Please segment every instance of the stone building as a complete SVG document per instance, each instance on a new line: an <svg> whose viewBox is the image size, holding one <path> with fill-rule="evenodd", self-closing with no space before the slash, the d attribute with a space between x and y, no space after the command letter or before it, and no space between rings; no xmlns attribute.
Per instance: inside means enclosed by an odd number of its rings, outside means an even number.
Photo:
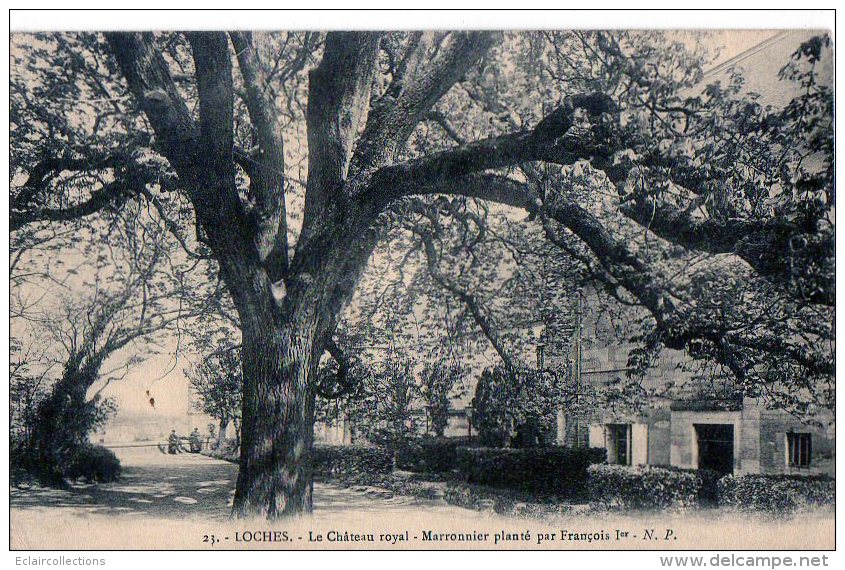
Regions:
<svg viewBox="0 0 845 570"><path fill-rule="evenodd" d="M712 469L721 473L739 475L758 473L804 474L833 473L834 431L832 414L819 411L815 418L822 427L806 424L785 411L767 409L758 399L734 397L714 391L708 378L694 374L684 364L689 363L682 352L665 350L640 382L652 395L637 406L607 396L615 385L625 382L628 354L635 345L623 341L607 342L607 324L593 312L595 296L585 295L573 306L575 327L566 352L552 353L544 345L538 365L552 368L568 367L572 381L582 395L581 405L559 410L556 444L573 447L595 447L607 449L608 463L626 465L646 465ZM671 390L660 390L671 385Z"/></svg>

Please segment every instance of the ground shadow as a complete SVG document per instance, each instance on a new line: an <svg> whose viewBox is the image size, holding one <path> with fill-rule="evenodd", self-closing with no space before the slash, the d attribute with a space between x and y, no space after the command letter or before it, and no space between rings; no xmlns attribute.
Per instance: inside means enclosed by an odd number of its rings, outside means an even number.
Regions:
<svg viewBox="0 0 845 570"><path fill-rule="evenodd" d="M121 461L123 474L118 482L106 484L74 484L64 491L34 485L23 485L10 490L11 507L21 509L67 509L80 513L119 514L123 515L144 514L160 518L195 518L207 521L224 520L229 517L237 473L237 466L231 463L195 454L162 455L156 447L144 448L114 448ZM353 490L329 483L316 483L314 493L314 514L330 516L335 513L375 513L413 505L417 508L443 509L443 505L428 500L370 490Z"/></svg>

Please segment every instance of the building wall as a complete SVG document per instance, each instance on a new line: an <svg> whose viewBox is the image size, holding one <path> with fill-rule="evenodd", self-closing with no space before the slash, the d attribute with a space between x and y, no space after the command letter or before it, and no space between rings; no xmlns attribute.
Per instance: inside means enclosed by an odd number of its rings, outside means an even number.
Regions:
<svg viewBox="0 0 845 570"><path fill-rule="evenodd" d="M315 443L331 445L348 445L353 443L353 432L351 422L347 420L340 420L338 421L329 423L321 422L315 422L314 427L314 439Z"/></svg>
<svg viewBox="0 0 845 570"><path fill-rule="evenodd" d="M768 410L755 400L746 398L740 411L669 411L669 400L654 400L647 403L645 410L625 409L625 404L617 402L612 412L604 405L602 395L608 388L628 381L626 374L628 353L635 345L609 340L611 324L593 310L591 295L586 295L583 303L576 308L582 311L583 317L575 320L574 335L581 331L579 341L570 343L571 355L549 355L547 361L561 366L566 362L581 375L576 380L587 393L592 392L592 401L579 413L563 409L558 416L557 444L562 445L584 445L608 447L605 426L609 423L624 423L647 426L647 464L698 468L698 442L694 424L731 424L734 431L733 473L738 476L757 473L835 474L833 426L828 430L810 427L785 412ZM719 395L710 393L712 386L702 378L683 368L689 361L684 352L665 350L639 382L646 390L659 392L671 385L671 399L694 402ZM788 432L812 433L812 458L810 467L790 467L787 460ZM589 422L589 437L576 440L573 436L572 425ZM644 445L642 436L631 445ZM580 348L580 358L573 352ZM832 416L826 420L832 425Z"/></svg>
<svg viewBox="0 0 845 570"><path fill-rule="evenodd" d="M809 426L785 412L776 410L759 409L760 423L761 471L765 473L772 473L801 475L825 473L831 475L835 475L835 440L825 429L814 426ZM811 433L812 450L810 467L795 467L789 465L787 455L787 433ZM823 424L829 418L821 418Z"/></svg>
<svg viewBox="0 0 845 570"><path fill-rule="evenodd" d="M698 469L698 444L694 424L733 424L734 436L734 474L742 474L744 467L740 458L742 457L743 434L741 412L735 411L711 411L707 412L691 411L671 411L671 428L670 464L679 468ZM745 457L753 459L753 448L745 453Z"/></svg>
<svg viewBox="0 0 845 570"><path fill-rule="evenodd" d="M670 411L666 408L660 408L651 411L648 416L647 423L649 431L648 436L648 464L658 466L667 466L671 465L670 451L671 447L671 432Z"/></svg>
<svg viewBox="0 0 845 570"><path fill-rule="evenodd" d="M832 435L821 428L810 426L782 411L768 410L756 400L745 399L742 411L671 411L671 465L684 468L698 468L697 443L694 425L712 423L734 425L734 475L763 473L768 474L813 474L824 473L836 475L833 467L834 441ZM812 457L810 467L790 467L787 460L787 435L791 432L812 434Z"/></svg>
<svg viewBox="0 0 845 570"><path fill-rule="evenodd" d="M609 425L630 425L629 451L628 456L631 465L639 465L654 464L651 460L652 451L651 451L653 432L650 419L651 410L646 413L632 412L628 413L622 412L601 411L594 414L594 418L589 427L589 446L603 448L608 451L608 463L615 463L614 453L616 447L610 436Z"/></svg>
<svg viewBox="0 0 845 570"><path fill-rule="evenodd" d="M450 413L447 426L444 432L444 437L464 437L473 435L477 435L471 431L469 419L466 408L461 410L452 410Z"/></svg>

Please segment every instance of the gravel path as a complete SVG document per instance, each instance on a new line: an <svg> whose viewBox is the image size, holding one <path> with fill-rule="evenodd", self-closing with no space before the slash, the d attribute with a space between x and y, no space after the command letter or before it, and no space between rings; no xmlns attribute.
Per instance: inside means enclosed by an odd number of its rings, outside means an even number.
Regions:
<svg viewBox="0 0 845 570"><path fill-rule="evenodd" d="M330 484L314 484L314 515L270 523L264 520L233 520L228 517L238 468L234 464L194 454L166 455L153 448L115 449L123 464L123 476L119 482L102 485L76 485L66 491L36 487L10 488L10 543L13 550L46 549L110 549L301 548L601 548L792 549L827 549L834 545L834 522L832 510L781 521L765 521L716 512L660 513L605 516L569 516L537 521L473 511L430 500L350 489ZM422 542L424 532L488 532L491 539L501 532L516 538L529 529L532 534L528 541ZM537 543L538 533L590 533L613 536L619 528L641 537L636 540L565 541ZM258 542L238 540L246 533L262 533L274 528L288 533L289 541ZM642 540L643 529L673 530L672 540ZM332 541L330 533L340 536L365 532L373 539L368 542ZM388 534L384 539L379 533L405 533L405 541ZM309 540L312 534L328 538L322 542Z"/></svg>
<svg viewBox="0 0 845 570"><path fill-rule="evenodd" d="M197 454L163 455L156 448L114 448L124 470L119 482L99 485L75 484L68 490L57 490L35 486L10 489L11 508L24 510L63 509L76 513L138 515L146 513L159 518L200 518L205 521L223 521L228 519L237 475L237 465ZM316 483L314 493L315 516L353 510L364 513L412 505L437 509L450 508L440 504L411 497L381 495L351 490L337 485Z"/></svg>

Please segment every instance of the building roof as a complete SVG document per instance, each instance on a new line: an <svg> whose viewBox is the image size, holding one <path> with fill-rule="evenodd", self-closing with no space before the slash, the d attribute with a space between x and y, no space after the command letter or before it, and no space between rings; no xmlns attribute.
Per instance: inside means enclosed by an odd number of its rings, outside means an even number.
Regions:
<svg viewBox="0 0 845 570"><path fill-rule="evenodd" d="M760 97L759 102L764 105L782 108L799 93L799 86L792 82L779 80L779 73L802 43L816 36L829 34L824 30L784 30L705 72L702 85L708 85L720 80L725 82L732 68L740 71L744 80L744 93L757 93ZM819 81L828 86L833 86L833 66L832 57L823 57L820 63Z"/></svg>

